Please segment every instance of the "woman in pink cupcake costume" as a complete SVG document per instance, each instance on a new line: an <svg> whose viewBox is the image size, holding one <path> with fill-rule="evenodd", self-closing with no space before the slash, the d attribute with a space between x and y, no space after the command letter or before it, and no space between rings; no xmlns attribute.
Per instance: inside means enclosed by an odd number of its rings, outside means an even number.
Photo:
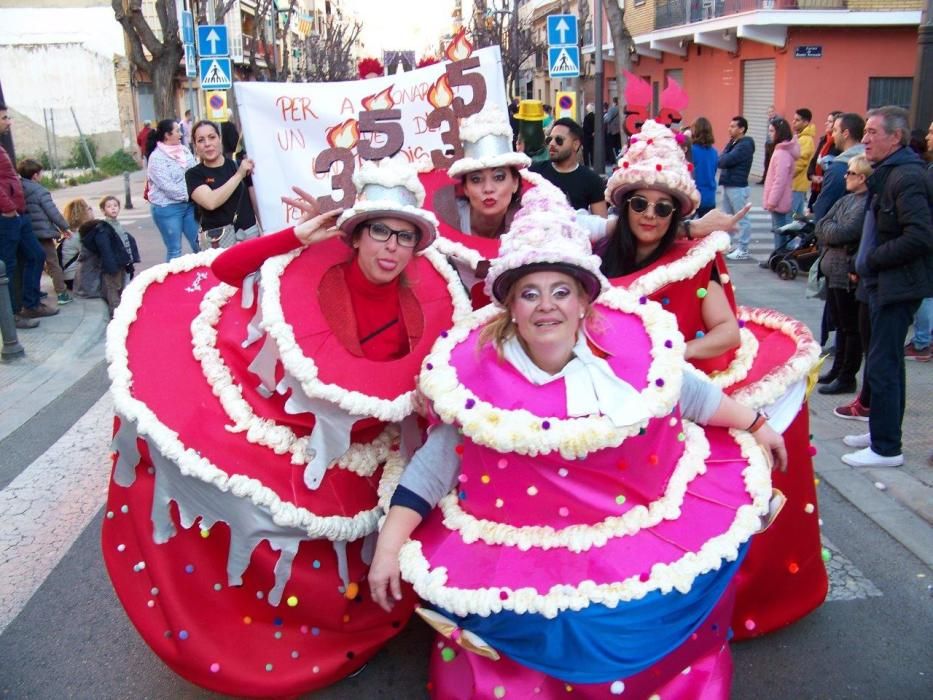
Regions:
<svg viewBox="0 0 933 700"><path fill-rule="evenodd" d="M684 370L684 342L673 317L658 304L609 285L570 211L522 211L505 237L487 276L487 293L498 302L475 312L442 336L424 362L419 384L440 420L401 477L380 535L369 578L374 599L388 609L401 598L401 580L411 583L426 606L419 611L440 633L431 663L432 693L439 698L566 697L648 696L658 692L665 698L728 698L732 669L726 638L731 607L731 582L751 536L763 526L771 493L769 464L785 464L784 442L760 415L722 395L720 390Z"/></svg>

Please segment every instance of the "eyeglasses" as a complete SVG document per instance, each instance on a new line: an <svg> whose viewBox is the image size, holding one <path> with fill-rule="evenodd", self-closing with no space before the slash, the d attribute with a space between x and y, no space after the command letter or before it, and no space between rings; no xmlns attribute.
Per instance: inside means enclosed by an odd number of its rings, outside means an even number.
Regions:
<svg viewBox="0 0 933 700"><path fill-rule="evenodd" d="M845 173L845 177L855 176L862 175L862 173L860 173L853 171L848 171Z"/></svg>
<svg viewBox="0 0 933 700"><path fill-rule="evenodd" d="M395 235L398 246L406 248L415 248L418 244L422 235L418 231L396 230L391 228L381 223L373 223L366 226L370 237L377 242L387 242L391 236Z"/></svg>
<svg viewBox="0 0 933 700"><path fill-rule="evenodd" d="M557 135L559 136L549 136L545 138L545 144L549 145L553 139L557 146L562 147L566 141L565 137Z"/></svg>
<svg viewBox="0 0 933 700"><path fill-rule="evenodd" d="M654 214L660 218L667 218L671 216L674 210L674 206L671 202L664 200L652 203L645 197L638 195L634 195L628 199L630 208L637 213L644 213L649 207L652 207Z"/></svg>

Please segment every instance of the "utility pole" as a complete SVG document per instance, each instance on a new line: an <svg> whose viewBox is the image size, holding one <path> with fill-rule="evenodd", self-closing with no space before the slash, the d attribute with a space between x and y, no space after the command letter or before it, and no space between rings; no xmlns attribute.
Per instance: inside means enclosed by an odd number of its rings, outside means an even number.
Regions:
<svg viewBox="0 0 933 700"><path fill-rule="evenodd" d="M918 31L917 64L913 82L911 106L911 123L914 129L927 129L933 119L933 0L927 0Z"/></svg>
<svg viewBox="0 0 933 700"><path fill-rule="evenodd" d="M605 171L605 138L603 116L604 71L602 50L603 16L603 9L602 0L594 0L594 21L593 25L594 33L595 77L595 119L594 138L593 169L602 176Z"/></svg>

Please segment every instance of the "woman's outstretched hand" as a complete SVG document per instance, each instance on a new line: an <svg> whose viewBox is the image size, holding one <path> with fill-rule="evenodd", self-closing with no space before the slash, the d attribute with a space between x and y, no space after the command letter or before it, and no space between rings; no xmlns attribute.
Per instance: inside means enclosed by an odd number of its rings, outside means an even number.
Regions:
<svg viewBox="0 0 933 700"><path fill-rule="evenodd" d="M302 217L302 221L294 227L295 235L303 245L312 245L341 235L341 230L334 225L336 217L341 214L342 210L338 209L322 214L318 214L309 218Z"/></svg>
<svg viewBox="0 0 933 700"><path fill-rule="evenodd" d="M292 189L295 193L297 197L288 197L282 196L281 201L290 206L302 212L302 214L297 223L302 223L320 214L320 207L315 197L306 191L294 185Z"/></svg>
<svg viewBox="0 0 933 700"><path fill-rule="evenodd" d="M731 215L718 209L713 209L701 218L690 221L690 233L692 237L704 237L716 231L723 231L730 232L734 231L739 221L743 219L752 208L752 204L747 204L735 214Z"/></svg>
<svg viewBox="0 0 933 700"><path fill-rule="evenodd" d="M767 422L752 435L771 458L772 465L772 469L777 469L783 472L787 471L787 452L784 440L781 434L777 433Z"/></svg>

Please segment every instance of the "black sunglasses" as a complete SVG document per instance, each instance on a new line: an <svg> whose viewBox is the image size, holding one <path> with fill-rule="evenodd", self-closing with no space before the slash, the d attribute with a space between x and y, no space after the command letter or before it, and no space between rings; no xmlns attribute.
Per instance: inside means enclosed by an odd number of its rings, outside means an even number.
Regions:
<svg viewBox="0 0 933 700"><path fill-rule="evenodd" d="M395 230L379 222L366 225L370 237L377 242L387 242L391 236L395 235L398 245L405 248L415 248L421 239L420 231Z"/></svg>
<svg viewBox="0 0 933 700"><path fill-rule="evenodd" d="M674 210L674 206L671 202L663 200L652 203L646 198L640 195L633 195L628 200L630 208L637 213L644 213L649 207L653 207L654 214L660 218L667 218L671 216Z"/></svg>
<svg viewBox="0 0 933 700"><path fill-rule="evenodd" d="M562 136L557 135L555 136L547 136L545 139L545 144L548 145L550 144L552 140L560 147L564 145L566 138Z"/></svg>

